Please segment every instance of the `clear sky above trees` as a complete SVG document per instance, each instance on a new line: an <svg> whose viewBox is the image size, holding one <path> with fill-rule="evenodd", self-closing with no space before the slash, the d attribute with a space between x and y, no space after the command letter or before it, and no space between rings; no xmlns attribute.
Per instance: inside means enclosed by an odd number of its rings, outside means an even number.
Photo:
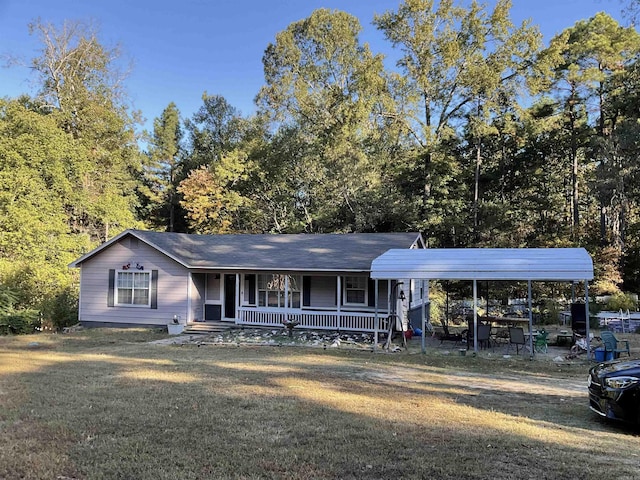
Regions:
<svg viewBox="0 0 640 480"><path fill-rule="evenodd" d="M95 20L100 32L100 41L108 46L121 43L125 58L132 62L130 75L125 84L137 110L147 119L146 128L151 130L153 119L159 116L169 102L174 101L183 116L191 116L201 105L203 92L222 95L245 115L254 111L253 99L264 82L261 58L268 44L275 41L275 35L293 22L307 17L317 8L339 9L357 16L363 27L362 40L370 43L371 51L393 55L389 45L371 23L374 15L397 9L399 2L394 0L222 0L218 1L186 0L179 2L163 0L119 0L88 2L80 0L0 0L0 56L18 56L26 62L37 56L38 40L29 35L27 25L39 17L44 22L59 24L65 19ZM602 9L620 20L621 4L616 0L514 0L511 15L515 24L527 18L539 25L546 41L578 20L588 18ZM22 93L33 93L29 68L0 68L0 96L14 97ZM496 2L492 0L485 3L492 5Z"/></svg>

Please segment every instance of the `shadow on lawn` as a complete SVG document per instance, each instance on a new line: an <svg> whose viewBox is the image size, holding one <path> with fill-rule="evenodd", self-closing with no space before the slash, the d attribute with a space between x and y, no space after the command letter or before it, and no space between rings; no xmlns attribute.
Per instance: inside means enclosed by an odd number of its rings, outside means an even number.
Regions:
<svg viewBox="0 0 640 480"><path fill-rule="evenodd" d="M402 359L384 359L371 354L254 347L162 347L146 345L103 345L98 349L92 340L90 351L42 352L27 350L19 352L27 363L31 359L40 366L25 372L0 375L0 382L18 385L25 395L3 415L46 425L61 425L70 440L40 446L51 456L60 455L61 470L31 472L28 460L21 466L26 477L47 477L40 473L71 474L93 478L426 478L510 478L535 469L537 478L575 478L574 464L587 464L594 475L632 476L639 466L624 456L637 447L637 440L617 434L605 424L593 422L579 391L555 385L531 383L524 375L492 377L464 371L439 371L428 365L401 365ZM23 442L15 422L4 441ZM592 458L594 449L607 452L607 464ZM15 473L0 463L0 477ZM6 351L0 345L0 361L10 360Z"/></svg>

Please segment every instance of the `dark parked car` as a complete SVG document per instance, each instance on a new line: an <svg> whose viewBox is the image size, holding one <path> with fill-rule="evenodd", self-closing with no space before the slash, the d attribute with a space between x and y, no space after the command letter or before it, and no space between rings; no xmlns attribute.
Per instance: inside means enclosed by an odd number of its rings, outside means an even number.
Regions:
<svg viewBox="0 0 640 480"><path fill-rule="evenodd" d="M640 426L640 359L627 361L617 361L606 363L601 363L591 368L589 372L588 384L590 407L593 411L600 415L611 419L624 421Z"/></svg>

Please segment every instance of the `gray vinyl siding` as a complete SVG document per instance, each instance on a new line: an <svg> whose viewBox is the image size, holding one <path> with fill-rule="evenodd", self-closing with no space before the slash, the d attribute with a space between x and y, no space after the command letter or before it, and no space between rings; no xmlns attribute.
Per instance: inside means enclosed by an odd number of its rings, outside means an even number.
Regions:
<svg viewBox="0 0 640 480"><path fill-rule="evenodd" d="M310 309L317 308L323 309L326 308L336 308L337 276L311 276L310 289ZM378 304L379 308L383 310L387 308L388 300L387 298L388 286L386 281L379 281L379 297ZM374 308L367 305L357 306L343 306L342 310L361 310L368 311ZM342 288L344 288L344 277L343 275Z"/></svg>
<svg viewBox="0 0 640 480"><path fill-rule="evenodd" d="M189 278L188 271L181 265L142 242L131 242L126 237L110 246L95 256L81 263L81 292L79 314L79 321L86 322L144 325L165 325L170 322L174 315L178 315L183 319L187 319L188 310L188 286ZM146 307L120 306L108 307L107 302L109 269L122 270L122 266L128 263L132 265L141 264L147 273L158 269L157 296L157 310Z"/></svg>
<svg viewBox="0 0 640 480"><path fill-rule="evenodd" d="M310 287L310 308L331 308L336 306L336 292L337 278L334 276L311 276Z"/></svg>
<svg viewBox="0 0 640 480"><path fill-rule="evenodd" d="M191 297L191 315L188 321L202 321L204 318L204 302L205 280L205 274L197 273L192 274Z"/></svg>

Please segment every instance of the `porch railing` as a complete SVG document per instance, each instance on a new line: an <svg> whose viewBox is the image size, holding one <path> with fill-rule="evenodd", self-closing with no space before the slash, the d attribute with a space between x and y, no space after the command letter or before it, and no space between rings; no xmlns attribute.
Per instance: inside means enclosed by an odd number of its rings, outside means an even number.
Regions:
<svg viewBox="0 0 640 480"><path fill-rule="evenodd" d="M238 312L237 324L263 326L282 326L285 320L298 322L298 327L313 329L340 330L371 332L375 331L375 314L371 312L354 312L344 311L340 312L330 311L296 310L285 311L281 309L271 309L239 307ZM387 313L378 313L379 330L386 329Z"/></svg>

